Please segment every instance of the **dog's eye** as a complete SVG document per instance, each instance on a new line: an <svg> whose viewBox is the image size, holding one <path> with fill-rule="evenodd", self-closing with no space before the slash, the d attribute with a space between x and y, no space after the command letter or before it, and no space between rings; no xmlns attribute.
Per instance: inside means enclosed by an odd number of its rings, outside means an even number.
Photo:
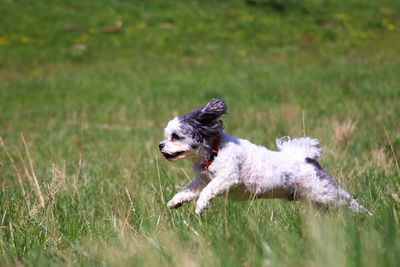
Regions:
<svg viewBox="0 0 400 267"><path fill-rule="evenodd" d="M184 139L175 133L174 132L171 136L172 141L173 140L177 140L178 141Z"/></svg>

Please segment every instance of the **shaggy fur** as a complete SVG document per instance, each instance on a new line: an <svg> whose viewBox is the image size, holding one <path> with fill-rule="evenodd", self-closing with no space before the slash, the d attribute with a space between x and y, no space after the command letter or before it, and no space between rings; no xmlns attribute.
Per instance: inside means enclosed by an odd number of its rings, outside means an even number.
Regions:
<svg viewBox="0 0 400 267"><path fill-rule="evenodd" d="M160 151L168 161L173 161L185 158L193 162L193 168L196 174L196 179L189 184L185 189L174 196L168 203L168 207L173 208L181 207L182 203L197 199L196 213L199 214L205 211L211 200L229 190L229 197L234 199L267 198L281 198L289 200L307 200L320 205L335 207L340 206L348 206L353 212L370 212L360 205L323 169L317 161L322 151L317 140L309 137L292 139L286 137L276 140L279 151L271 151L264 147L253 144L249 141L231 136L223 132L223 122L218 118L227 112L227 107L224 101L219 99L213 99L205 106L197 109L186 115L177 117L170 121L165 129L166 140L159 144ZM208 168L203 165L210 159L213 141L219 136L218 154Z"/></svg>

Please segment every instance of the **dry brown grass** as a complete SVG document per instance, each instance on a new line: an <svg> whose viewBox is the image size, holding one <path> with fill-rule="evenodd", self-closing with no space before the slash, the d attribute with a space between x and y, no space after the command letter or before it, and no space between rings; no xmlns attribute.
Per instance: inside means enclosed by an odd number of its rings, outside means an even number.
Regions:
<svg viewBox="0 0 400 267"><path fill-rule="evenodd" d="M16 174L19 185L20 185L21 191L25 200L27 206L29 209L30 204L25 191L20 173L13 159L9 153L1 136L0 138L0 142L2 146L4 151L9 159Z"/></svg>
<svg viewBox="0 0 400 267"><path fill-rule="evenodd" d="M372 151L367 160L368 161L372 161L373 166L378 170L384 171L385 175L389 176L393 175L394 171L393 165L393 161L392 159L387 157L386 153L384 148L379 148Z"/></svg>
<svg viewBox="0 0 400 267"><path fill-rule="evenodd" d="M79 183L79 178L81 169L82 161L82 153L84 142L84 129L83 125L84 109L82 109L81 112L81 139L79 155L78 169L76 175L74 185L73 199L75 199L76 194L78 189Z"/></svg>
<svg viewBox="0 0 400 267"><path fill-rule="evenodd" d="M351 143L351 139L353 134L356 129L357 124L357 120L355 122L350 119L347 120L343 122L336 122L335 125L335 144L338 146L345 146L346 151L348 147Z"/></svg>
<svg viewBox="0 0 400 267"><path fill-rule="evenodd" d="M35 172L33 161L30 154L28 145L26 141L23 133L20 133L21 140L25 149L25 156L28 160L29 164L29 169L25 161L24 157L17 145L13 145L18 156L20 166L21 165L30 189L25 190L23 177L16 163L6 147L6 146L1 136L0 139L0 143L3 149L10 161L16 175L17 180L30 215L32 216L40 210L45 208L53 201L55 196L66 184L67 178L66 176L65 163L63 169L53 163L51 167L51 180L48 184L44 181L42 185L46 190L44 195ZM2 187L4 193L7 189L4 179L3 178ZM36 197L31 205L32 196L31 192L33 192Z"/></svg>
<svg viewBox="0 0 400 267"><path fill-rule="evenodd" d="M30 166L31 174L34 186L33 188L36 193L39 200L40 205L43 209L45 206L44 201L36 175L34 169L33 162L30 155L28 146L25 140L23 133L21 131L21 138L25 147L26 154L28 158Z"/></svg>
<svg viewBox="0 0 400 267"><path fill-rule="evenodd" d="M392 144L388 133L386 129L386 127L384 128L387 139L391 149L392 154L396 164L396 168L399 175L400 175L400 170L399 165L397 159L397 155L396 157L395 151Z"/></svg>

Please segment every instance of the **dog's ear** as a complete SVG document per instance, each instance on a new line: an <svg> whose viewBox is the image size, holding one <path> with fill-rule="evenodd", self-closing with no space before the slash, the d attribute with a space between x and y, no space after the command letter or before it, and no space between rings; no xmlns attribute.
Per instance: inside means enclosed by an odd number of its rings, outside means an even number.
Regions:
<svg viewBox="0 0 400 267"><path fill-rule="evenodd" d="M204 123L211 122L217 119L222 115L227 113L227 106L225 102L223 100L219 99L211 99L205 107L201 108L200 113L199 111L198 117L199 121Z"/></svg>
<svg viewBox="0 0 400 267"><path fill-rule="evenodd" d="M199 108L195 110L190 113L180 117L181 120L189 124L193 129L193 137L197 142L201 142L204 138L208 138L220 134L223 130L224 126L222 121L217 119L222 115L227 113L227 105L223 100L219 99L211 99L207 105Z"/></svg>
<svg viewBox="0 0 400 267"><path fill-rule="evenodd" d="M211 99L207 105L203 107L197 109L192 112L189 116L191 118L191 122L194 129L194 133L196 140L201 141L202 139L218 135L223 131L224 126L222 121L217 119L222 115L227 113L227 105L223 100L219 99Z"/></svg>

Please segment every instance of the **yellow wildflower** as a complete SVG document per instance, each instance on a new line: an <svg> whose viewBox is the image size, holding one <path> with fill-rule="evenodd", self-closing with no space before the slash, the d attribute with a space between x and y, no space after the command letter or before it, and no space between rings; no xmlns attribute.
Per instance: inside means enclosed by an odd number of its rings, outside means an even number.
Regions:
<svg viewBox="0 0 400 267"><path fill-rule="evenodd" d="M394 30L395 29L395 25L390 23L386 25L386 28L389 30Z"/></svg>
<svg viewBox="0 0 400 267"><path fill-rule="evenodd" d="M0 36L0 45L4 45L5 46L10 44L10 41L5 37Z"/></svg>
<svg viewBox="0 0 400 267"><path fill-rule="evenodd" d="M335 16L337 19L342 20L347 20L348 18L348 16L346 14L342 13L336 13Z"/></svg>

